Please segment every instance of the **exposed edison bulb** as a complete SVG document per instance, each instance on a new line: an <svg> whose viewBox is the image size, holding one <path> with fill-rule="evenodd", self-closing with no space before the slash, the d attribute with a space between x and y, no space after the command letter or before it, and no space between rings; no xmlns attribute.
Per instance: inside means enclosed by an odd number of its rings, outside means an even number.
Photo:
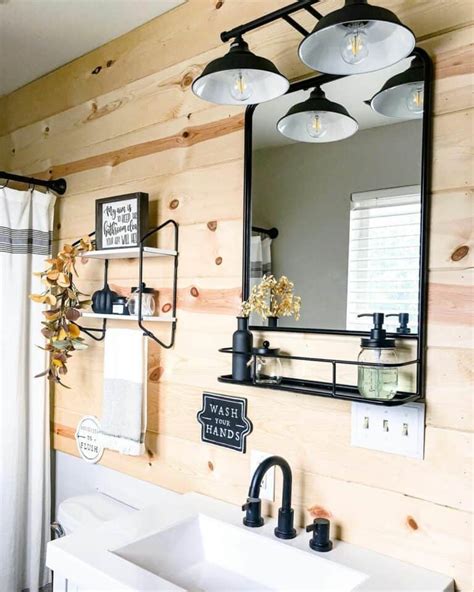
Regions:
<svg viewBox="0 0 474 592"><path fill-rule="evenodd" d="M252 93L252 88L247 76L239 69L233 76L230 91L233 98L238 101L245 101L251 97Z"/></svg>
<svg viewBox="0 0 474 592"><path fill-rule="evenodd" d="M341 53L342 57L346 63L355 65L366 59L369 53L368 44L368 39L367 35L364 31L364 24L359 23L355 23L351 25L348 25L348 30L341 44Z"/></svg>
<svg viewBox="0 0 474 592"><path fill-rule="evenodd" d="M323 120L320 113L316 112L311 112L309 115L307 124L306 125L307 131L310 137L317 139L322 137L326 134L327 130Z"/></svg>
<svg viewBox="0 0 474 592"><path fill-rule="evenodd" d="M423 86L413 86L410 90L407 99L407 106L410 111L416 114L419 114L423 112L424 98L424 91Z"/></svg>

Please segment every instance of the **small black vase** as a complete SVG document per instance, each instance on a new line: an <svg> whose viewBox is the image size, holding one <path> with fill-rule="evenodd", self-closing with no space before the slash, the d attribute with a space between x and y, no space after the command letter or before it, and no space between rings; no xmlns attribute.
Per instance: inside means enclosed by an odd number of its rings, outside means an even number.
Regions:
<svg viewBox="0 0 474 592"><path fill-rule="evenodd" d="M233 353L232 358L232 379L240 381L245 381L250 380L251 374L251 368L247 365L252 351L253 339L252 333L248 329L248 317L237 317L238 324L238 328L233 335L232 346L233 350L241 353Z"/></svg>
<svg viewBox="0 0 474 592"><path fill-rule="evenodd" d="M278 321L278 317L274 316L269 316L268 319L268 327L271 327L276 328L277 326Z"/></svg>

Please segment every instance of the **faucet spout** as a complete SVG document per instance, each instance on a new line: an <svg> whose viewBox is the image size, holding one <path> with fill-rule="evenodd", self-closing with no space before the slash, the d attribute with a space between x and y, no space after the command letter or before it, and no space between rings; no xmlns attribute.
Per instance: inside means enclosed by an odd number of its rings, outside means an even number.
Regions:
<svg viewBox="0 0 474 592"><path fill-rule="evenodd" d="M292 482L292 474L291 469L287 461L283 458L279 456L271 456L262 461L255 471L250 484L247 502L242 509L246 511L246 515L243 520L244 525L251 527L257 527L262 526L264 522L261 516L261 509L260 490L262 481L267 471L274 466L278 466L282 469L283 478L282 505L279 509L278 518L278 525L275 529L274 533L278 538L289 539L296 537L296 531L293 526L294 520L294 512L291 506Z"/></svg>

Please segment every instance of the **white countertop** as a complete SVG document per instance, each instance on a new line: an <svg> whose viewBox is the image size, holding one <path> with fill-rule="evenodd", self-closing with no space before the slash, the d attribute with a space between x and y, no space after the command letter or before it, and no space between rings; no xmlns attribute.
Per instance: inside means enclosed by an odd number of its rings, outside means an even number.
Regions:
<svg viewBox="0 0 474 592"><path fill-rule="evenodd" d="M165 580L114 554L115 550L170 527L188 518L201 514L220 520L251 532L257 536L275 538L273 532L276 520L267 518L264 527L248 530L242 523L243 513L239 507L195 493L180 495L163 490L163 497L159 496L155 504L93 528L83 529L48 544L47 563L49 568L73 582L86 592L119 591L140 591L181 590ZM349 544L334 540L334 549L328 553L316 553L308 547L309 534L299 531L295 539L278 542L301 550L321 560L329 561L364 573L368 577L357 587L357 591L388 592L452 592L454 588L452 578ZM317 571L315 562L315 583L317 580Z"/></svg>

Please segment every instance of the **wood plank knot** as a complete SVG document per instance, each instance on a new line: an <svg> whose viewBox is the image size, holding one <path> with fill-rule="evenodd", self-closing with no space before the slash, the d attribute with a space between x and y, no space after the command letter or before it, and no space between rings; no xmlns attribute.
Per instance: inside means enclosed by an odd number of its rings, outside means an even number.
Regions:
<svg viewBox="0 0 474 592"><path fill-rule="evenodd" d="M455 262L457 262L461 260L465 257L466 257L470 250L468 246L467 245L463 245L455 249L451 256L451 260Z"/></svg>
<svg viewBox="0 0 474 592"><path fill-rule="evenodd" d="M332 513L324 508L324 507L317 505L315 505L309 508L308 509L309 514L310 513L313 518L321 518L332 519L333 517Z"/></svg>
<svg viewBox="0 0 474 592"><path fill-rule="evenodd" d="M152 382L159 382L160 379L164 372L164 368L160 366L158 366L151 371L149 375L149 381Z"/></svg>

